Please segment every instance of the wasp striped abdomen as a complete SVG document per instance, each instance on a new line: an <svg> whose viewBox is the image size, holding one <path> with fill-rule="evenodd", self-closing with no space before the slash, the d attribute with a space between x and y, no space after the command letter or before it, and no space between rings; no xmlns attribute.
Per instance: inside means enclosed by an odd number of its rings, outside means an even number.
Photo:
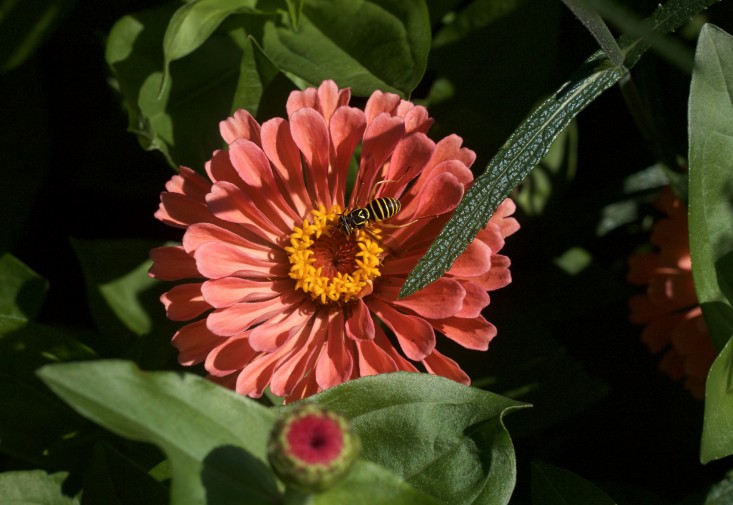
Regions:
<svg viewBox="0 0 733 505"><path fill-rule="evenodd" d="M340 217L337 227L347 236L352 234L354 230L362 228L367 225L370 221L379 222L392 217L400 211L401 207L401 203L397 199L389 197L379 197L367 203L365 207L358 207L350 210L346 210Z"/></svg>
<svg viewBox="0 0 733 505"><path fill-rule="evenodd" d="M397 199L389 197L380 197L382 198L377 198L368 203L366 207L369 211L371 218L375 221L382 221L392 217L400 211L401 207L401 203Z"/></svg>

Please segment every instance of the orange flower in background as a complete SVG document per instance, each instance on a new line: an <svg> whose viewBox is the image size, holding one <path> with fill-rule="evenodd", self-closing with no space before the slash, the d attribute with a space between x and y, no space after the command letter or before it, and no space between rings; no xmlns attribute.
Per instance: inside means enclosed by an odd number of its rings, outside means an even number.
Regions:
<svg viewBox="0 0 733 505"><path fill-rule="evenodd" d="M717 354L710 338L696 297L692 275L688 233L687 207L668 186L662 192L655 205L668 215L654 224L650 241L659 251L638 254L631 257L628 279L631 283L648 286L646 292L630 298L631 322L646 325L640 338L653 353L664 352L659 368L674 380L684 379L684 386L695 398L703 399L707 374Z"/></svg>
<svg viewBox="0 0 733 505"><path fill-rule="evenodd" d="M433 121L424 109L389 93L373 92L363 111L349 106L350 92L327 80L317 89L292 92L287 103L288 119L274 118L260 125L243 109L221 123L220 131L229 149L216 151L205 167L209 180L184 167L167 184L156 217L167 224L184 229L182 245L153 249L150 276L163 280L186 280L161 297L170 320L191 321L172 337L182 365L203 363L212 379L251 397L259 397L265 388L291 402L357 377L393 371L418 371L413 362L430 372L467 384L470 379L455 362L436 350L436 331L469 349L486 350L497 329L480 314L490 301L487 293L510 283L509 259L499 253L506 237L518 229L513 201L505 199L484 229L442 278L407 298L396 300L400 287L456 207L473 178L470 168L476 154L461 146L463 139L452 134L436 143L425 135ZM356 179L347 205L347 176L355 149L362 146ZM396 198L402 208L384 207L387 197Z"/></svg>

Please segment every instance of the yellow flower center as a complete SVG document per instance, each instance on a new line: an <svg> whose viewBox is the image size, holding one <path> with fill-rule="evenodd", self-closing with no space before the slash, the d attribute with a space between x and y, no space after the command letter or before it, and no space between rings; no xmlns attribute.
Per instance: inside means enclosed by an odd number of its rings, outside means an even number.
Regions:
<svg viewBox="0 0 733 505"><path fill-rule="evenodd" d="M347 236L337 229L341 212L340 206L336 205L326 211L324 206L312 211L312 224L308 219L304 220L302 228L296 226L290 237L290 246L284 248L288 252L291 266L289 276L296 280L296 289L301 289L323 304L348 302L371 293L372 280L380 276L380 255L383 251L378 242L381 231L377 228L370 225L367 234L364 229L357 229L351 235Z"/></svg>

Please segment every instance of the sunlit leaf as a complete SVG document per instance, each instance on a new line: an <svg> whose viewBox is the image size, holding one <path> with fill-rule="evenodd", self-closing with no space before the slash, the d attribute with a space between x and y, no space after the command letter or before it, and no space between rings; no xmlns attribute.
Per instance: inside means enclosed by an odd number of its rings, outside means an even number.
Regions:
<svg viewBox="0 0 733 505"><path fill-rule="evenodd" d="M733 105L730 98L733 93L733 38L712 25L705 25L700 33L690 93L689 111L690 153L689 157L690 175L689 208L690 247L696 291L710 335L717 347L723 349L711 368L706 385L705 415L701 451L701 461L707 462L733 453L733 434L730 429L733 418L733 360L731 340L733 333L733 309L730 304L733 294L733 171L729 160L733 159Z"/></svg>
<svg viewBox="0 0 733 505"><path fill-rule="evenodd" d="M313 401L329 406L351 418L363 445L362 456L398 474L416 488L448 504L492 504L507 503L514 487L516 472L513 445L501 419L505 414L527 405L484 391L467 387L444 378L425 374L398 373L372 376L345 383L312 397Z"/></svg>
<svg viewBox="0 0 733 505"><path fill-rule="evenodd" d="M73 497L65 496L62 491L62 485L68 474L64 472L49 474L40 470L19 471L0 473L0 495L2 502L14 505L79 505L79 500Z"/></svg>
<svg viewBox="0 0 733 505"><path fill-rule="evenodd" d="M442 502L416 489L399 477L376 464L366 461L358 460L348 476L326 492L312 496L312 505L340 505L345 504L356 505L437 505ZM454 500L450 503L459 503Z"/></svg>
<svg viewBox="0 0 733 505"><path fill-rule="evenodd" d="M169 372L141 372L133 363L118 361L98 361L89 363L65 364L45 367L39 371L39 376L54 392L81 414L117 434L130 439L158 445L169 458L172 478L171 501L177 504L204 504L205 492L200 476L204 460L214 448L224 445L234 445L241 447L261 461L265 461L266 443L274 418L274 413L251 400L194 375Z"/></svg>
<svg viewBox="0 0 733 505"><path fill-rule="evenodd" d="M176 11L167 27L163 40L164 64L165 71L162 87L166 86L170 77L169 71L170 63L190 54L204 44L222 22L230 15L246 12L256 12L256 0L197 0L185 4Z"/></svg>
<svg viewBox="0 0 733 505"><path fill-rule="evenodd" d="M733 104L730 97L733 93L733 38L715 27L706 24L700 35L690 93L689 115L690 148L689 161L690 173L689 212L690 244L696 291L712 338L719 350L733 335L733 309L730 304L733 297L733 168L729 162L733 157Z"/></svg>
<svg viewBox="0 0 733 505"><path fill-rule="evenodd" d="M733 421L733 390L731 386L733 375L733 339L730 339L713 363L707 377L706 386L705 412L700 450L700 459L703 464L733 454L733 432L730 428Z"/></svg>
<svg viewBox="0 0 733 505"><path fill-rule="evenodd" d="M219 121L225 119L237 105L232 102L240 82L239 70L247 40L242 28L227 32L215 31L194 53L170 64L168 80L163 79L164 60L161 42L173 10L171 4L146 11L125 16L115 24L109 34L106 51L106 59L116 79L129 114L129 130L136 134L144 148L161 152L172 166L185 165L200 170L215 148L219 148L222 142L218 130Z"/></svg>
<svg viewBox="0 0 733 505"><path fill-rule="evenodd" d="M303 6L297 31L292 28L284 15L280 22L265 23L262 41L263 50L281 69L316 86L326 79L333 79L341 86L350 86L355 94L366 96L376 89L395 92L407 97L421 79L425 71L430 44L430 29L428 12L423 0L306 0Z"/></svg>

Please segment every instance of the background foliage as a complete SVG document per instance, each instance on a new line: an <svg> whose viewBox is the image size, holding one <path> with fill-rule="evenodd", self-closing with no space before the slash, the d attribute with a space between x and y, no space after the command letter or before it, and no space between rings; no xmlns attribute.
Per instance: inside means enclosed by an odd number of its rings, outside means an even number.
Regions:
<svg viewBox="0 0 733 505"><path fill-rule="evenodd" d="M261 120L282 114L289 91L332 77L362 98L376 88L397 92L426 105L437 122L430 135L460 134L477 155L477 176L527 115L553 94L599 48L593 36L560 1L494 0L377 1L201 1L190 3L133 0L106 2L46 0L29 4L7 0L0 2L0 123L3 183L0 187L0 428L0 496L37 503L166 503L170 492L176 503L224 502L232 496L268 502L280 496L275 482L240 482L240 474L268 475L260 458L274 412L181 372L169 341L176 325L167 321L157 299L166 287L147 278L147 250L180 235L153 219L160 191L177 163L199 169L217 143L217 123L236 106L245 107ZM637 339L641 329L628 323L626 300L636 290L625 283L628 256L647 242L656 192L667 180L660 163L678 167L688 155L688 105L693 53L704 21L733 33L733 4L725 0L696 15L667 42L644 54L631 72L638 100L630 108L619 85L597 96L559 136L543 160L513 194L520 206L521 231L510 238L505 249L512 260L513 284L494 294L487 314L500 330L488 353L449 349L481 389L465 393L466 411L452 412L454 433L434 429L456 387L435 378L375 378L374 397L351 383L323 393L318 399L348 412L363 431L366 457L351 480L318 503L343 503L343 494L369 488L374 479L383 479L386 503L460 499L462 503L704 503L707 492L731 468L728 459L700 464L704 409L729 409L730 345L715 364L718 403L700 403L656 370L657 361ZM731 201L731 187L714 181L729 181L725 142L716 148L718 171L696 172L694 155L730 128L730 93L719 102L703 92L698 104L718 112L712 125L707 112L690 125L702 141L691 137L691 189L703 185L719 193L708 201ZM443 444L449 457L426 472L404 466L403 423L414 422L429 441ZM609 21L614 35L639 36L637 19L652 14L657 1L604 2L586 1ZM730 279L724 239L730 227L731 209L723 205L711 227L719 233L712 260ZM733 56L724 32L706 28L700 41ZM726 439L714 437L703 457L707 462L731 453ZM719 279L708 285L709 301L730 305L730 294ZM178 416L191 420L190 433L165 424ZM406 407L378 415L386 398ZM680 1L693 14L708 2ZM731 433L728 416L712 433ZM721 346L730 337L722 332L714 335ZM714 86L733 89L725 77ZM725 497L725 481L714 490ZM698 244L711 234L699 232Z"/></svg>

